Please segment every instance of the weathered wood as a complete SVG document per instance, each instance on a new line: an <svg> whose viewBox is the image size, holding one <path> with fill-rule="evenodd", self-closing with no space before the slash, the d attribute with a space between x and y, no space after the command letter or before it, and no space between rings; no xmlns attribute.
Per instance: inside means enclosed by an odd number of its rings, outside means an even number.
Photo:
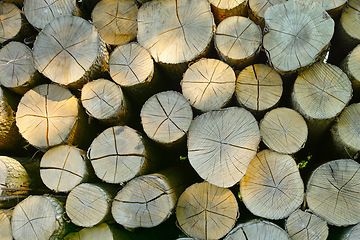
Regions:
<svg viewBox="0 0 360 240"><path fill-rule="evenodd" d="M210 0L212 12L213 12L216 24L218 24L226 18L227 18L231 16L247 16L247 8L248 0Z"/></svg>
<svg viewBox="0 0 360 240"><path fill-rule="evenodd" d="M300 114L294 110L287 108L276 108L267 113L261 121L260 124L260 133L263 141L268 148L274 151L285 154L292 154L297 152L304 147L308 136L308 128L306 122Z"/></svg>
<svg viewBox="0 0 360 240"><path fill-rule="evenodd" d="M338 16L341 12L344 6L346 5L347 1L348 0L306 0L303 2L312 3L317 3L322 6L323 9L326 10L327 13L334 18Z"/></svg>
<svg viewBox="0 0 360 240"><path fill-rule="evenodd" d="M358 224L356 225L349 230L344 237L344 238L341 239L346 240L356 240L360 238L360 224Z"/></svg>
<svg viewBox="0 0 360 240"><path fill-rule="evenodd" d="M131 238L127 232L123 231L120 230L106 223L102 223L100 224L90 228L84 228L77 232L74 232L69 234L65 236L64 240L97 240L101 239L112 240L131 240L134 238Z"/></svg>
<svg viewBox="0 0 360 240"><path fill-rule="evenodd" d="M287 217L303 203L304 195L304 185L295 161L290 155L281 154L270 150L263 150L257 154L255 158L250 163L245 175L240 182L240 189L241 197L247 209L255 215L258 216L270 219L282 219Z"/></svg>
<svg viewBox="0 0 360 240"><path fill-rule="evenodd" d="M232 231L228 233L224 240L256 240L268 239L285 240L290 240L289 236L284 230L274 223L263 220L255 220L248 222L237 225Z"/></svg>
<svg viewBox="0 0 360 240"><path fill-rule="evenodd" d="M42 84L26 92L19 102L18 109L16 113L16 124L21 134L30 144L39 149L46 150L54 146L67 143L77 144L81 144L85 137L84 127L86 126L86 117L84 112L75 96L67 89L55 84Z"/></svg>
<svg viewBox="0 0 360 240"><path fill-rule="evenodd" d="M2 28L1 26L0 33L0 42L1 44L7 41L16 37L19 33L21 29L22 25L22 16L21 11L15 4L11 3L0 2L0 21Z"/></svg>
<svg viewBox="0 0 360 240"><path fill-rule="evenodd" d="M174 91L166 91L154 95L147 100L143 106L140 113L141 121L144 131L149 138L157 142L170 146L184 139L188 130L193 117L193 113L190 104L182 94Z"/></svg>
<svg viewBox="0 0 360 240"><path fill-rule="evenodd" d="M360 91L360 67L359 63L360 59L360 45L359 45L353 49L342 62L340 66L345 73L346 73L350 80L351 80L354 93L354 98L359 99Z"/></svg>
<svg viewBox="0 0 360 240"><path fill-rule="evenodd" d="M176 215L179 226L186 234L194 238L203 239L218 239L223 237L233 228L240 213L239 214L238 204L234 195L229 189L221 188L204 181L204 182L194 184L187 188L179 198L176 209Z"/></svg>
<svg viewBox="0 0 360 240"><path fill-rule="evenodd" d="M266 111L276 106L279 102L283 92L283 83L280 74L270 67L266 65L262 64L254 64L243 69L239 74L237 78L236 84L235 95L238 103L247 109L256 114L262 114Z"/></svg>
<svg viewBox="0 0 360 240"><path fill-rule="evenodd" d="M61 239L64 235L66 231L66 223L63 219L64 210L61 204L56 198L48 196L38 196L32 195L17 204L13 211L11 221L13 238L16 240L27 239L35 239L42 240Z"/></svg>
<svg viewBox="0 0 360 240"><path fill-rule="evenodd" d="M262 28L265 26L265 22L264 17L266 10L273 6L277 4L286 2L286 0L248 0L249 8L249 18L257 24L261 26Z"/></svg>
<svg viewBox="0 0 360 240"><path fill-rule="evenodd" d="M262 41L262 37L263 39L261 28L248 18L244 17L236 16L227 18L219 24L216 30L214 38L215 47L220 57L226 62L232 66L238 68L243 68L250 64L254 62L259 54Z"/></svg>
<svg viewBox="0 0 360 240"><path fill-rule="evenodd" d="M359 204L360 192L360 187L359 183L360 179L360 165L356 161L349 159L339 159L324 164L317 168L312 174L307 185L306 200L309 208L312 212L325 220L328 224L338 226L346 226L359 223L360 221L360 208Z"/></svg>
<svg viewBox="0 0 360 240"><path fill-rule="evenodd" d="M317 239L322 240L326 240L329 234L329 230L326 222L314 214L307 212L301 211L303 210L298 209L290 215L285 224L285 228L289 235L292 240L313 240Z"/></svg>
<svg viewBox="0 0 360 240"><path fill-rule="evenodd" d="M283 74L292 73L313 63L327 47L334 33L334 22L330 16L317 4L310 4L299 1L287 1L287 2L276 5L268 9L265 14L265 18L266 28L268 32L264 37L263 41L263 45L268 56L270 62L274 69Z"/></svg>
<svg viewBox="0 0 360 240"><path fill-rule="evenodd" d="M0 209L0 232L1 234L0 239L3 240L12 240L11 224L11 220L12 210Z"/></svg>
<svg viewBox="0 0 360 240"><path fill-rule="evenodd" d="M86 157L86 153L82 150L72 146L68 145L59 145L61 146L54 147L50 149L45 153L41 159L40 164L40 175L43 182L48 188L56 192L68 192L76 186L81 183L87 180L91 175L91 167Z"/></svg>
<svg viewBox="0 0 360 240"><path fill-rule="evenodd" d="M95 27L86 20L75 16L67 15L65 16L60 16L44 27L35 40L33 50L33 54L35 66L39 72L58 84L73 88L80 88L86 82L93 79L103 71L107 70L108 53L104 42L99 35Z"/></svg>
<svg viewBox="0 0 360 240"><path fill-rule="evenodd" d="M244 175L250 162L256 154L260 138L260 133L258 125L252 114L243 108L233 107L205 113L195 118L190 125L188 136L188 156L190 164L203 179L211 183L220 187L230 187L239 182Z"/></svg>

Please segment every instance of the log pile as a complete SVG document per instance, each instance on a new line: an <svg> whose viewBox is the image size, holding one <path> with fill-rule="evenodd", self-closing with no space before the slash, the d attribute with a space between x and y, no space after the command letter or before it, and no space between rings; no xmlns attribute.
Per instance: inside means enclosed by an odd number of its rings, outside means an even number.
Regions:
<svg viewBox="0 0 360 240"><path fill-rule="evenodd" d="M303 0L150 0L5 0L0 3L0 239L65 239L69 240L112 239L134 240L211 239L358 239L360 230L360 164L360 0Z"/></svg>

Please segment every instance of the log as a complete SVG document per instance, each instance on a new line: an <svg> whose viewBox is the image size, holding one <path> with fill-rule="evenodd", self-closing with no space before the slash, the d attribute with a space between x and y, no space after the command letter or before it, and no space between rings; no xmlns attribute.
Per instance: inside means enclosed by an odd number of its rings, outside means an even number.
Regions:
<svg viewBox="0 0 360 240"><path fill-rule="evenodd" d="M248 18L239 16L233 16L226 19L219 24L216 30L214 38L214 44L220 58L232 66L236 68L243 68L252 63L256 60L259 55L260 51L260 47L262 43L262 37L263 39L261 28Z"/></svg>
<svg viewBox="0 0 360 240"><path fill-rule="evenodd" d="M37 85L41 82L41 76L35 68L34 62L32 54L31 49L23 43L12 41L3 47L0 51L0 84L5 87L19 94L23 95L27 91Z"/></svg>
<svg viewBox="0 0 360 240"><path fill-rule="evenodd" d="M266 10L275 5L278 4L286 2L286 0L248 0L248 6L249 4L248 10L248 14L250 19L263 28L264 28L265 24L265 20L264 17Z"/></svg>
<svg viewBox="0 0 360 240"><path fill-rule="evenodd" d="M277 71L283 74L290 74L315 62L321 53L325 51L334 33L334 22L330 16L316 3L312 4L304 3L300 1L287 1L287 2L273 6L266 11L265 16L266 30L268 33L264 35L263 44L272 67Z"/></svg>
<svg viewBox="0 0 360 240"><path fill-rule="evenodd" d="M360 187L359 183L360 179L360 164L350 159L338 159L323 164L312 173L308 182L306 194L306 200L309 208L312 212L325 220L328 224L338 226L346 226L356 224L360 222L360 209L359 205L360 193Z"/></svg>
<svg viewBox="0 0 360 240"><path fill-rule="evenodd" d="M171 69L171 75L176 75L181 74L186 70L188 63L204 55L209 48L215 27L214 19L211 10L209 2L206 0L191 1L183 0L173 0L169 1L153 0L141 6L138 13L138 30L137 39L140 44L149 50L154 60L162 65L166 69ZM155 22L158 24L153 24Z"/></svg>
<svg viewBox="0 0 360 240"><path fill-rule="evenodd" d="M337 18L339 14L341 14L342 11L347 2L347 0L309 0L304 1L308 3L313 3L313 2L317 3L322 6L322 7L329 15L335 19Z"/></svg>
<svg viewBox="0 0 360 240"><path fill-rule="evenodd" d="M108 53L104 42L99 35L95 27L83 18L67 15L58 17L45 26L36 38L33 49L33 55L36 69L41 73L51 80L61 85L75 89L81 88L84 83L93 79L103 71L107 70Z"/></svg>
<svg viewBox="0 0 360 240"><path fill-rule="evenodd" d="M354 98L359 99L360 91L360 67L358 63L360 60L360 45L359 45L353 49L346 57L342 62L340 66L342 70L346 73L350 80L351 80L354 93Z"/></svg>
<svg viewBox="0 0 360 240"><path fill-rule="evenodd" d="M321 239L326 240L329 234L329 230L326 222L314 214L307 212L301 211L303 210L298 209L290 215L285 224L285 228L289 235L292 240L302 240Z"/></svg>
<svg viewBox="0 0 360 240"><path fill-rule="evenodd" d="M297 152L303 148L307 140L308 134L308 128L305 120L299 113L292 109L286 108L276 108L267 113L261 121L260 124L260 133L263 141L268 148L279 153L288 154L292 154Z"/></svg>
<svg viewBox="0 0 360 240"><path fill-rule="evenodd" d="M176 166L153 174L143 175L133 179L124 186L116 195L113 201L111 210L112 215L116 222L128 229L141 228L139 227L148 228L157 226L167 220L174 211L177 200L180 195L190 183L192 175L190 173L190 177L183 175L184 171L190 172L188 171L190 170L181 166Z"/></svg>
<svg viewBox="0 0 360 240"><path fill-rule="evenodd" d="M1 240L12 240L11 224L11 220L12 210L8 210L0 209L0 226Z"/></svg>
<svg viewBox="0 0 360 240"><path fill-rule="evenodd" d="M60 1L54 0L25 0L23 8L24 14L31 25L38 29L42 29L49 23L54 19L60 16L67 15L80 15L80 12L76 4L76 0L64 0Z"/></svg>
<svg viewBox="0 0 360 240"><path fill-rule="evenodd" d="M279 102L283 92L283 83L280 74L270 67L266 65L262 64L256 64L249 66L242 70L237 77L236 84L235 94L237 103L250 111L256 115L261 114L261 115L268 110L277 106Z"/></svg>
<svg viewBox="0 0 360 240"><path fill-rule="evenodd" d="M139 175L147 172L151 167L151 163L149 163L149 151L144 139L137 131L127 126L115 126L106 129L94 139L88 150L87 155L90 160L98 178L107 183L122 184Z"/></svg>
<svg viewBox="0 0 360 240"><path fill-rule="evenodd" d="M120 86L109 80L101 78L87 83L84 85L81 91L81 100L82 104L89 116L93 117L100 120L102 122L112 125L124 125L127 120L128 120L129 114L128 104L126 100L122 90Z"/></svg>
<svg viewBox="0 0 360 240"><path fill-rule="evenodd" d="M299 74L295 81L292 93L292 104L294 109L301 113L308 123L309 133L314 141L327 131L337 115L341 112L351 99L352 95L352 90L351 83L347 76L341 69L334 65L319 62L312 65L310 68Z"/></svg>
<svg viewBox="0 0 360 240"><path fill-rule="evenodd" d="M21 134L30 144L39 149L44 151L54 146L67 143L76 145L77 144L83 144L86 139L84 133L86 125L86 117L84 112L75 96L67 89L55 84L42 84L26 92L19 102L18 109L16 113L16 124Z"/></svg>
<svg viewBox="0 0 360 240"><path fill-rule="evenodd" d="M16 240L27 239L36 239L40 240L57 239L61 239L64 235L66 231L66 223L63 218L64 211L62 205L56 198L48 196L38 196L32 195L25 199L15 206L12 215L11 222L13 238Z"/></svg>
<svg viewBox="0 0 360 240"><path fill-rule="evenodd" d="M355 240L360 238L360 224L356 224L358 225L353 226L346 234L342 240Z"/></svg>
<svg viewBox="0 0 360 240"><path fill-rule="evenodd" d="M248 0L224 0L226 1L220 0L210 0L211 6L212 11L214 15L215 21L217 25L226 18L233 16L247 16L247 8Z"/></svg>
<svg viewBox="0 0 360 240"><path fill-rule="evenodd" d="M220 109L226 105L230 100L235 90L235 84L236 78L234 70L227 64L219 60L215 59L202 58L193 64L186 70L180 83L182 92L185 98L189 100L191 106L203 112Z"/></svg>
<svg viewBox="0 0 360 240"><path fill-rule="evenodd" d="M304 195L304 185L302 180L296 163L292 156L278 153L270 150L263 150L257 154L255 158L250 163L246 173L240 182L240 189L241 197L245 205L250 212L257 216L275 220L286 218L303 203Z"/></svg>
<svg viewBox="0 0 360 240"><path fill-rule="evenodd" d="M164 92L161 92L154 95L147 100L143 106L140 113L141 121L144 131L149 138L159 143L169 146L171 146L179 142L185 138L192 120L193 114L190 103L187 100L182 94L174 91L168 91Z"/></svg>
<svg viewBox="0 0 360 240"><path fill-rule="evenodd" d="M28 187L30 186L31 180L27 172L23 166L19 162L13 158L5 156L0 156L0 208L10 207L15 205L21 199L27 197L28 193Z"/></svg>
<svg viewBox="0 0 360 240"><path fill-rule="evenodd" d="M290 240L289 236L282 228L275 224L271 222L263 220L255 220L237 225L232 231L228 233L224 240L245 240L252 239L256 240L265 239L288 240Z"/></svg>
<svg viewBox="0 0 360 240"><path fill-rule="evenodd" d="M86 227L92 227L107 220L110 216L111 199L112 199L114 191L113 186L90 183L83 183L78 185L70 191L67 197L65 206L66 214L70 218L71 222L79 226Z"/></svg>
<svg viewBox="0 0 360 240"><path fill-rule="evenodd" d="M196 183L187 188L179 198L176 209L176 217L179 226L184 233L191 237L201 239L218 239L224 236L233 228L240 213L239 214L238 204L234 195L229 189L218 187L205 181L200 183Z"/></svg>
<svg viewBox="0 0 360 240"><path fill-rule="evenodd" d="M79 184L88 180L91 175L92 171L90 163L86 157L86 153L82 150L70 145L59 145L61 146L54 147L48 150L42 157L40 163L40 176L44 184L50 189L55 192L68 192L72 189Z"/></svg>
<svg viewBox="0 0 360 240"><path fill-rule="evenodd" d="M131 238L127 232L119 230L119 229L106 223L102 223L100 224L90 228L84 228L77 232L74 232L69 234L65 236L64 240L94 240L98 239L115 240L131 240L134 238Z"/></svg>
<svg viewBox="0 0 360 240"><path fill-rule="evenodd" d="M98 29L99 33L106 43L112 45L118 45L127 43L136 38L137 32L137 24L136 17L137 19L138 8L134 0L102 0L96 4L93 10L91 15L92 17L93 25Z"/></svg>

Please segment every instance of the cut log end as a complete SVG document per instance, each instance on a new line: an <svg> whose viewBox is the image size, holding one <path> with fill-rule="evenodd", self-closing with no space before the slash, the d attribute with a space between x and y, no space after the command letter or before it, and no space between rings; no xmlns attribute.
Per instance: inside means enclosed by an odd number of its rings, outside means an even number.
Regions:
<svg viewBox="0 0 360 240"><path fill-rule="evenodd" d="M10 210L0 209L0 227L1 239L4 240L11 240L13 239L11 229L11 220L12 210Z"/></svg>
<svg viewBox="0 0 360 240"><path fill-rule="evenodd" d="M343 36L343 39L347 37L358 43L360 43L360 33L358 27L359 23L360 9L360 2L356 0L350 0L343 10L342 15L341 13L340 24L341 28L344 30L345 36Z"/></svg>
<svg viewBox="0 0 360 240"><path fill-rule="evenodd" d="M247 0L210 0L212 11L214 15L215 21L218 24L225 19L232 16L246 16L247 14Z"/></svg>
<svg viewBox="0 0 360 240"><path fill-rule="evenodd" d="M356 225L350 229L350 231L344 236L343 240L355 240L360 239L360 224L358 224Z"/></svg>
<svg viewBox="0 0 360 240"><path fill-rule="evenodd" d="M264 17L266 10L275 5L278 4L286 2L286 0L250 0L248 1L249 7L249 18L262 27L264 27L265 23Z"/></svg>
<svg viewBox="0 0 360 240"><path fill-rule="evenodd" d="M0 32L0 45L8 40L12 39L19 34L20 31L22 26L22 13L21 11L15 4L11 3L1 2L0 5L0 21L1 25Z"/></svg>

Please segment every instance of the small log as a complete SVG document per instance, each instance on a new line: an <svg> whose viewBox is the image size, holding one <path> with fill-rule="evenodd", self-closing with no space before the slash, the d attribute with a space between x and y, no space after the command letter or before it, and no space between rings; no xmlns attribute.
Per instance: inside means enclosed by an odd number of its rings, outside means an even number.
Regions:
<svg viewBox="0 0 360 240"><path fill-rule="evenodd" d="M84 133L86 124L86 116L77 99L69 90L58 85L52 84L42 84L28 91L20 100L16 114L16 123L22 136L32 145L41 150L46 150L54 146L67 143L78 144L82 144L85 137Z"/></svg>
<svg viewBox="0 0 360 240"><path fill-rule="evenodd" d="M91 175L92 170L89 162L86 157L86 153L82 150L72 146L68 145L61 145L50 149L45 153L41 159L40 164L40 175L43 182L48 188L56 192L68 192L76 186L81 183L87 180Z"/></svg>
<svg viewBox="0 0 360 240"><path fill-rule="evenodd" d="M113 194L112 186L107 186L99 184L87 183L82 183L71 190L68 195L66 201L65 208L67 216L70 218L71 222L79 226L86 227L92 227L98 224L103 222L108 219L110 215L110 211L111 201Z"/></svg>
<svg viewBox="0 0 360 240"><path fill-rule="evenodd" d="M77 232L74 232L69 234L65 236L64 240L94 240L98 239L115 240L131 240L134 238L131 238L127 232L123 231L120 230L106 223L102 223L100 224L90 228L84 228Z"/></svg>
<svg viewBox="0 0 360 240"><path fill-rule="evenodd" d="M29 239L47 240L50 239L61 239L64 235L66 231L66 223L63 219L64 210L60 202L56 198L48 196L38 196L32 195L17 204L13 211L11 220L12 232L14 240Z"/></svg>
<svg viewBox="0 0 360 240"><path fill-rule="evenodd" d="M176 209L176 217L179 226L184 233L194 238L203 239L219 239L226 235L234 226L239 215L238 204L234 195L229 189L221 188L204 181L204 182L193 184L184 191L179 198Z"/></svg>
<svg viewBox="0 0 360 240"><path fill-rule="evenodd" d="M247 16L247 8L248 0L224 0L226 1L220 0L210 0L211 8L214 15L215 20L216 24L218 24L226 18L233 16Z"/></svg>
<svg viewBox="0 0 360 240"><path fill-rule="evenodd" d="M189 62L204 55L209 48L215 27L214 19L211 10L210 3L206 0L189 1L185 0L173 0L169 1L153 0L142 5L139 10L138 15L138 32L137 39L140 44L149 50L155 61L161 64L166 69L172 70L171 75L182 74L186 69ZM153 24L155 22L158 24Z"/></svg>
<svg viewBox="0 0 360 240"><path fill-rule="evenodd" d="M341 114L338 120L331 128L332 138L336 149L339 154L344 157L354 157L360 150L359 120L360 116L360 103L354 103L345 108Z"/></svg>
<svg viewBox="0 0 360 240"><path fill-rule="evenodd" d="M0 84L19 94L23 95L27 91L36 85L41 82L41 76L35 68L34 62L32 54L31 49L22 43L13 41L4 46L0 51Z"/></svg>
<svg viewBox="0 0 360 240"><path fill-rule="evenodd" d="M136 38L137 32L137 24L136 17L137 19L138 8L134 0L102 0L97 3L92 12L92 17L93 25L98 29L99 33L106 43L112 45L118 45L127 43Z"/></svg>
<svg viewBox="0 0 360 240"><path fill-rule="evenodd" d="M356 240L360 238L360 224L357 224L348 231L342 240Z"/></svg>
<svg viewBox="0 0 360 240"><path fill-rule="evenodd" d="M346 5L347 1L348 0L306 0L303 2L312 3L317 3L322 6L323 9L326 10L327 13L334 18L336 18L341 12L344 6Z"/></svg>
<svg viewBox="0 0 360 240"><path fill-rule="evenodd" d="M253 239L255 240L266 239L287 240L291 240L289 236L282 228L275 224L271 222L263 220L254 220L249 222L248 222L237 225L232 231L228 233L224 240L244 240Z"/></svg>
<svg viewBox="0 0 360 240"><path fill-rule="evenodd" d="M212 59L202 58L193 64L186 70L180 83L183 96L187 98L193 107L203 112L220 109L226 105L230 100L235 90L235 86L236 78L234 70L227 64L217 59Z"/></svg>
<svg viewBox="0 0 360 240"><path fill-rule="evenodd" d="M244 17L237 16L233 16L226 19L219 24L216 30L214 39L215 47L220 57L226 62L232 66L238 68L243 68L253 63L258 56L260 52L260 47L262 43L262 37L263 39L261 28L248 18Z"/></svg>
<svg viewBox="0 0 360 240"><path fill-rule="evenodd" d="M283 74L290 74L313 63L328 46L334 32L334 21L325 11L322 7L317 4L310 4L299 1L288 1L284 3L275 5L267 10L265 14L266 31L268 31L263 40L263 45L270 61L275 70Z"/></svg>
<svg viewBox="0 0 360 240"><path fill-rule="evenodd" d="M104 42L99 35L95 27L83 18L67 15L59 17L44 27L35 40L33 50L33 54L35 66L39 72L58 84L77 89L81 87L86 82L93 79L103 71L107 70L108 53Z"/></svg>
<svg viewBox="0 0 360 240"><path fill-rule="evenodd" d="M256 114L262 114L266 111L276 106L279 102L282 95L283 89L283 83L280 74L270 67L266 65L262 64L254 64L243 69L239 74L237 78L236 84L235 95L238 103L250 111Z"/></svg>
<svg viewBox="0 0 360 240"><path fill-rule="evenodd" d="M12 210L8 210L0 209L0 226L1 240L11 240L13 239L11 229L11 220Z"/></svg>
<svg viewBox="0 0 360 240"><path fill-rule="evenodd" d="M267 9L277 4L286 2L286 0L248 0L249 8L249 18L257 24L263 28L264 28L265 24L264 16Z"/></svg>
<svg viewBox="0 0 360 240"><path fill-rule="evenodd" d="M342 62L340 66L342 70L346 73L350 80L351 80L354 93L354 98L359 99L360 91L360 67L359 63L360 59L360 45L359 45L353 49Z"/></svg>
<svg viewBox="0 0 360 240"><path fill-rule="evenodd" d="M277 108L272 110L266 114L260 123L260 133L263 141L268 148L274 151L285 154L292 154L297 152L304 147L308 136L308 128L306 122L300 114L294 110L287 108Z"/></svg>
<svg viewBox="0 0 360 240"><path fill-rule="evenodd" d="M304 185L295 161L292 156L278 153L270 150L263 150L257 154L255 158L250 163L246 173L240 182L240 191L242 199L247 209L255 215L258 216L274 220L286 218L303 203L304 195Z"/></svg>
<svg viewBox="0 0 360 240"><path fill-rule="evenodd" d="M305 240L320 239L324 240L328 238L329 230L326 222L314 214L307 212L302 211L298 209L290 215L285 224L285 228L289 235L292 240Z"/></svg>
<svg viewBox="0 0 360 240"><path fill-rule="evenodd" d="M292 102L294 109L301 113L307 121L309 129L309 134L312 136L320 136L327 130L337 115L341 112L351 99L352 95L352 88L351 83L347 76L341 69L334 65L319 62L314 64L309 68L300 74L298 76L294 84L292 95Z"/></svg>
<svg viewBox="0 0 360 240"><path fill-rule="evenodd" d="M258 125L252 114L243 108L233 107L205 113L195 118L190 125L188 136L188 158L191 165L202 178L210 183L220 187L230 187L239 182L244 175L251 160L255 157L260 139L260 133Z"/></svg>
<svg viewBox="0 0 360 240"><path fill-rule="evenodd" d="M190 104L182 94L174 91L166 91L154 95L147 100L143 106L140 113L141 121L144 131L149 138L157 142L170 146L184 139L188 130L193 117L193 113Z"/></svg>
<svg viewBox="0 0 360 240"><path fill-rule="evenodd" d="M28 187L30 186L31 180L27 172L23 166L16 160L12 158L5 156L0 156L0 208L8 207L13 206L21 199L27 197L28 193Z"/></svg>
<svg viewBox="0 0 360 240"><path fill-rule="evenodd" d="M149 157L148 148L145 143L145 141L139 132L127 126L114 126L116 127L111 127L105 130L93 140L88 150L87 155L91 162L97 176L97 177L106 182L110 183L121 184L149 170Z"/></svg>
<svg viewBox="0 0 360 240"><path fill-rule="evenodd" d="M77 9L76 0L64 0L60 1L54 0L24 0L24 4L23 8L24 14L31 25L38 29L42 29L49 23L54 19L60 16L67 15L79 15L80 13L78 7Z"/></svg>
<svg viewBox="0 0 360 240"><path fill-rule="evenodd" d="M174 211L177 200L180 195L189 184L190 180L189 176L183 175L184 171L188 171L188 169L178 166L157 173L140 176L131 180L118 192L113 201L111 210L112 215L116 222L129 229L139 228L140 227L149 228L157 226L167 220Z"/></svg>
<svg viewBox="0 0 360 240"><path fill-rule="evenodd" d="M323 164L312 173L307 186L306 199L309 209L315 214L324 219L328 224L338 226L346 226L359 223L360 221L360 208L359 204L360 192L360 187L359 183L360 179L360 165L356 161L349 159L339 159Z"/></svg>
<svg viewBox="0 0 360 240"><path fill-rule="evenodd" d="M109 80L103 79L98 79L93 81L86 83L83 87L81 91L81 100L82 104L89 116L93 117L111 125L124 125L129 115L128 105L122 90L120 86Z"/></svg>

